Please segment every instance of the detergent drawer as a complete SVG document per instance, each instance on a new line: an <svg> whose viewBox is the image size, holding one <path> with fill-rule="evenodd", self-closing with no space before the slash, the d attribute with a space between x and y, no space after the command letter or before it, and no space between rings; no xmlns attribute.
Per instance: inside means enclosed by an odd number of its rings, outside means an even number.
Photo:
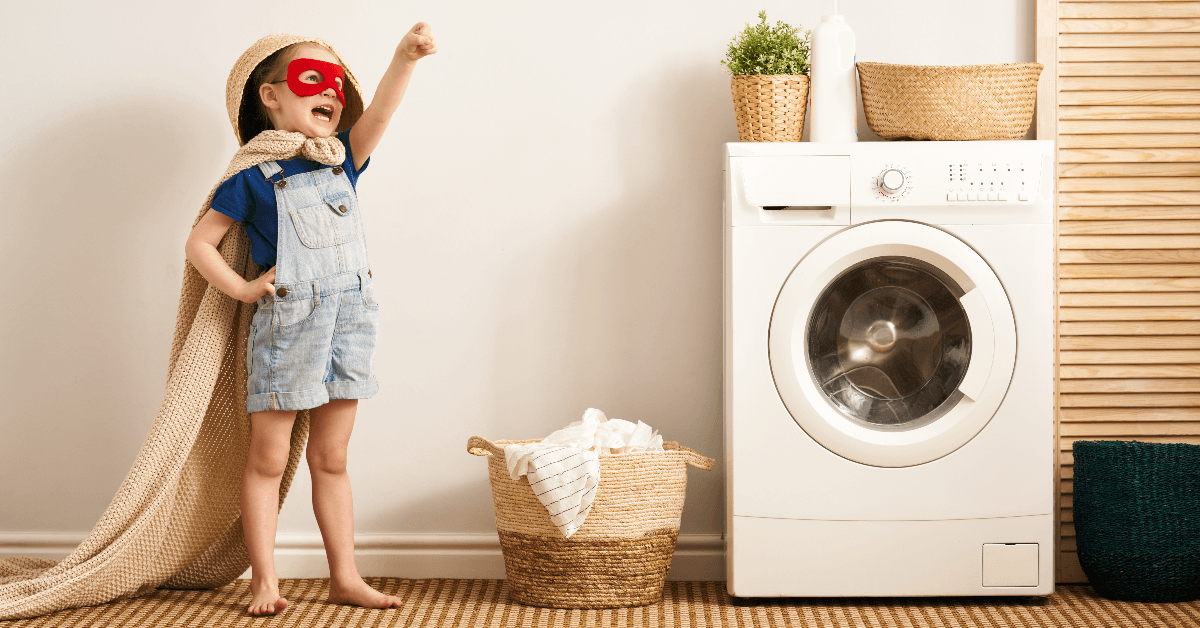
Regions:
<svg viewBox="0 0 1200 628"><path fill-rule="evenodd" d="M729 199L732 225L739 226L770 224L849 224L849 209L851 197L850 158L846 155L772 155L762 156L730 157L729 162Z"/></svg>

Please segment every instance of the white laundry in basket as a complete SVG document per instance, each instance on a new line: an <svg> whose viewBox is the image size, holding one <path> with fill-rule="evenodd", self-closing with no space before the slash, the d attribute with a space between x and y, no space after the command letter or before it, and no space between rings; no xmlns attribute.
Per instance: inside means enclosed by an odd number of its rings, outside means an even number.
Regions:
<svg viewBox="0 0 1200 628"><path fill-rule="evenodd" d="M636 424L618 419L609 420L600 409L589 408L581 421L576 421L536 443L506 445L505 450L506 462L511 478L516 480L525 475L539 500L546 508L553 524L568 538L582 526L594 500L600 475L598 454L608 454L663 451L662 437L641 421Z"/></svg>

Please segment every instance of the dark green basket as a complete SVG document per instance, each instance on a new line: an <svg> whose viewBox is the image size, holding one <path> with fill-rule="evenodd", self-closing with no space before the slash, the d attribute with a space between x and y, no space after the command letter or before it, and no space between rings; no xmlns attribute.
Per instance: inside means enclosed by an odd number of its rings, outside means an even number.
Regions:
<svg viewBox="0 0 1200 628"><path fill-rule="evenodd" d="M1111 599L1158 602L1185 601L1200 598L1200 445L1147 443L1134 441L1075 441L1074 448L1073 513L1078 555L1082 567L1096 593Z"/></svg>

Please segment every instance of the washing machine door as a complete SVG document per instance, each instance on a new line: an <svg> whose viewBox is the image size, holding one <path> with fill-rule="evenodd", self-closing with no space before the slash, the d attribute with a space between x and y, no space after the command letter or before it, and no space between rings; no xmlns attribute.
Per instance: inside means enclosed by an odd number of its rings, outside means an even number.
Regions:
<svg viewBox="0 0 1200 628"><path fill-rule="evenodd" d="M770 364L779 396L798 425L821 445L839 456L875 467L904 467L926 463L951 453L979 434L995 413L1008 390L1016 359L1016 332L1013 314L1004 288L988 264L964 242L940 229L914 222L880 221L849 228L820 243L796 265L781 289L772 316L769 335Z"/></svg>

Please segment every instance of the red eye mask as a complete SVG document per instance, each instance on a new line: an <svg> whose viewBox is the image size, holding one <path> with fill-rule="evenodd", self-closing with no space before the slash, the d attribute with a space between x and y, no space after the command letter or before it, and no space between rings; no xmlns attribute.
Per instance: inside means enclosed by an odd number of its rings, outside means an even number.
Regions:
<svg viewBox="0 0 1200 628"><path fill-rule="evenodd" d="M343 69L340 65L319 60L304 58L297 58L288 64L287 82L290 89L296 96L305 97L318 94L329 88L334 90L341 104L345 107L345 100L342 88L340 84L344 79ZM301 82L300 77L305 71L316 70L324 79L321 83Z"/></svg>

